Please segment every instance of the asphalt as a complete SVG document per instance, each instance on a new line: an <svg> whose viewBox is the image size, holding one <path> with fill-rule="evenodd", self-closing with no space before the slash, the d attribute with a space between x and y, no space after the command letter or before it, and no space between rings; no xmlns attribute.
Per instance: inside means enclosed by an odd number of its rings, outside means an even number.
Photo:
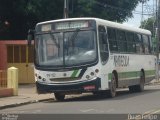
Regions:
<svg viewBox="0 0 160 120"><path fill-rule="evenodd" d="M18 92L18 96L2 97L0 99L0 110L3 109L14 107L15 107L28 104L35 103L39 102L46 101L53 99L54 99L54 95L52 94L37 94L36 89L36 88L35 84L29 84L25 85L19 85ZM160 84L160 79L159 81L155 80L151 80L153 81L149 84L147 85L155 85Z"/></svg>

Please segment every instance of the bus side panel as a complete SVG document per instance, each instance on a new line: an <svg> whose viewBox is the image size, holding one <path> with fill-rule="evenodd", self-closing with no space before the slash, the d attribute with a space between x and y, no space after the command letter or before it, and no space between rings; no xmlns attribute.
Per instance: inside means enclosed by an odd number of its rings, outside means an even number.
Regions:
<svg viewBox="0 0 160 120"><path fill-rule="evenodd" d="M144 55L126 54L112 54L109 58L109 60L106 66L108 66L109 71L105 73L108 73L108 82L110 82L112 73L115 70L117 72L118 76L118 87L125 87L133 85L136 85L140 83L140 74L141 70L144 70L145 74L146 81L145 81L146 83L149 82L155 78L155 57L152 55ZM106 69L105 71L107 71Z"/></svg>

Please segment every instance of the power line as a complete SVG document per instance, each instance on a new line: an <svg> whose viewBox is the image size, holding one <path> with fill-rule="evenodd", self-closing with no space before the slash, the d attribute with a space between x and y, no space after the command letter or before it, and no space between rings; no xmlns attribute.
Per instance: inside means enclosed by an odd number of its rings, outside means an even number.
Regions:
<svg viewBox="0 0 160 120"><path fill-rule="evenodd" d="M130 9L125 9L118 7L106 4L107 3L103 3L95 1L93 2L96 3L98 5L102 6L104 8L108 8L106 7L111 8L116 10L125 11L123 12L128 12L129 10Z"/></svg>
<svg viewBox="0 0 160 120"><path fill-rule="evenodd" d="M151 1L142 0L142 9L143 7L141 14L141 19L142 17L141 22L144 21L144 16L145 14L143 13L147 13L148 15L149 16L145 15L148 17L154 17L155 15L155 11L156 9L155 10L156 6L155 2L156 4L155 0L152 0L153 4L152 2L152 5L149 5L149 1L150 3Z"/></svg>
<svg viewBox="0 0 160 120"><path fill-rule="evenodd" d="M114 6L106 4L107 3L103 3L95 1L94 4L95 2L98 6L99 5L105 9L108 8L110 8L115 10L124 12L129 13L127 12L131 10L127 9L126 9ZM152 11L147 10L147 12L144 8L145 12L144 10L142 14L142 11L135 11L135 10L131 13L135 14L139 14L145 16L150 16L154 15L154 12ZM148 4L147 4L143 6L147 6L148 10L150 8Z"/></svg>

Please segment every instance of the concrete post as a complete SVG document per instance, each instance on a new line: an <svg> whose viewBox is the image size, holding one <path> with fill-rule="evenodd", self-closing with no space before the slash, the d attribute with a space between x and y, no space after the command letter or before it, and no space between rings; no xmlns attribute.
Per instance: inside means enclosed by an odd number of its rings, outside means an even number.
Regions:
<svg viewBox="0 0 160 120"><path fill-rule="evenodd" d="M8 68L7 73L7 87L9 88L13 88L13 95L17 96L18 94L18 68L13 67L9 67L11 68Z"/></svg>

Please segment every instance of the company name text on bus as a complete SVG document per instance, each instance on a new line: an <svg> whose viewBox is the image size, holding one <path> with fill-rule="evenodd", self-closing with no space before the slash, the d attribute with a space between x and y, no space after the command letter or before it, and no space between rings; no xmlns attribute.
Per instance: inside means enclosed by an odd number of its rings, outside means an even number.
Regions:
<svg viewBox="0 0 160 120"><path fill-rule="evenodd" d="M129 66L129 56L119 55L118 56L114 56L114 65L117 67L124 67Z"/></svg>

